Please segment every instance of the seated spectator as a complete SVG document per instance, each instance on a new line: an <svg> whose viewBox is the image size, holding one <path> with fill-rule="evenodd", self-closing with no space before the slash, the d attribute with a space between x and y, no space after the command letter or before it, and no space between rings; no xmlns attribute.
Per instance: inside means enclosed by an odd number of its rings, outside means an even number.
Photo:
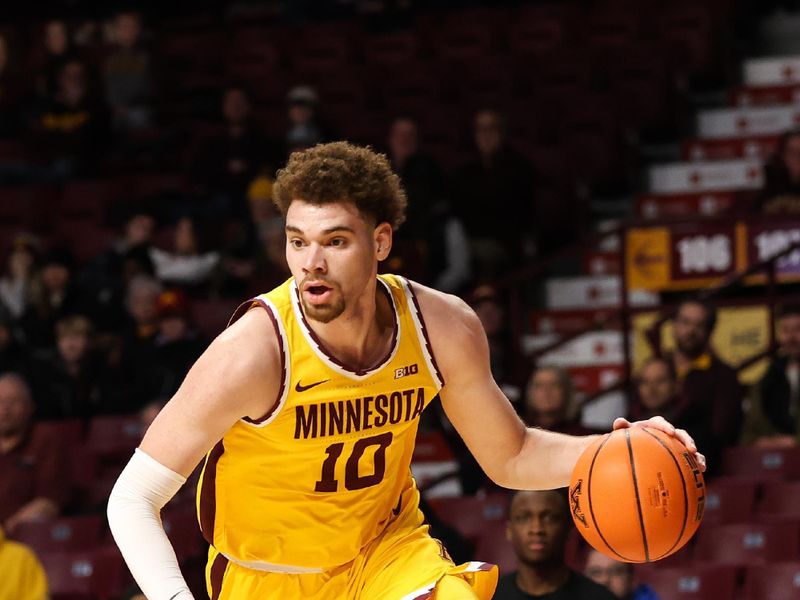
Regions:
<svg viewBox="0 0 800 600"><path fill-rule="evenodd" d="M112 111L114 128L118 130L132 130L146 128L151 124L152 116L151 102L154 90L150 67L150 55L141 45L141 14L131 11L117 13L113 21L113 48L105 60L103 68L106 94L106 99Z"/></svg>
<svg viewBox="0 0 800 600"><path fill-rule="evenodd" d="M58 246L51 249L44 257L39 275L41 289L35 303L23 316L21 323L28 342L35 349L50 348L54 342L54 328L56 321L66 316L77 314L88 314L92 312L90 304L74 275L75 261L73 254L67 247Z"/></svg>
<svg viewBox="0 0 800 600"><path fill-rule="evenodd" d="M175 285L195 286L208 282L220 263L220 254L216 251L209 251L205 249L206 241L199 228L199 222L189 217L182 217L176 225L173 241L173 251L169 252L155 247L150 248L149 253L155 268L156 277L163 282Z"/></svg>
<svg viewBox="0 0 800 600"><path fill-rule="evenodd" d="M591 548L587 557L584 573L591 580L609 589L618 600L658 600L658 597L650 587L644 584L635 585L633 567L632 563L619 562Z"/></svg>
<svg viewBox="0 0 800 600"><path fill-rule="evenodd" d="M660 415L679 427L683 427L678 412L683 402L678 393L678 384L673 364L665 359L657 357L651 357L643 364L636 378L636 387L637 393L630 407L630 419L635 420L646 420L654 416Z"/></svg>
<svg viewBox="0 0 800 600"><path fill-rule="evenodd" d="M473 255L477 265L479 279L489 278L533 255L535 223L534 212L534 182L532 166L507 144L505 119L497 111L485 110L477 113L474 120L474 136L477 156L457 172L453 184L454 211L464 224L472 244Z"/></svg>
<svg viewBox="0 0 800 600"><path fill-rule="evenodd" d="M800 304L787 304L780 308L777 318L777 340L779 346L777 356L771 361L767 370L758 384L758 388L762 412L777 434L759 440L760 446L782 447L798 445L798 421L800 417Z"/></svg>
<svg viewBox="0 0 800 600"><path fill-rule="evenodd" d="M43 567L33 551L23 544L6 539L2 527L0 527L0 562L3 566L3 575L0 579L0 598L11 600L41 600L49 598L47 578Z"/></svg>
<svg viewBox="0 0 800 600"><path fill-rule="evenodd" d="M63 67L71 60L77 60L78 56L72 43L68 26L63 20L54 19L45 24L43 37L44 55L37 79L37 90L40 97L45 100L52 100L55 96L59 87L58 80Z"/></svg>
<svg viewBox="0 0 800 600"><path fill-rule="evenodd" d="M306 149L323 142L330 141L332 136L328 135L318 117L318 110L319 98L317 92L309 86L302 85L292 88L287 95L287 111L289 126L285 138L285 143L289 152Z"/></svg>
<svg viewBox="0 0 800 600"><path fill-rule="evenodd" d="M106 146L108 130L108 115L105 105L90 91L89 78L86 65L78 60L70 60L64 65L59 73L55 96L46 104L36 120L36 153L47 161L44 171L29 173L28 178L59 180L82 174L95 175Z"/></svg>
<svg viewBox="0 0 800 600"><path fill-rule="evenodd" d="M20 523L41 520L57 516L70 495L67 464L63 447L58 441L37 432L33 426L34 403L27 383L17 374L7 373L0 376L0 524L11 535Z"/></svg>
<svg viewBox="0 0 800 600"><path fill-rule="evenodd" d="M607 589L565 565L564 553L567 536L572 526L567 496L564 490L547 490L543 491L518 491L512 496L507 525L507 536L512 545L518 560L518 571L501 576L493 599L498 600L520 600L540 598L550 600L614 600L614 595Z"/></svg>
<svg viewBox="0 0 800 600"><path fill-rule="evenodd" d="M266 138L254 119L250 94L245 87L234 85L226 88L223 95L221 110L224 121L224 132L208 141L201 149L194 165L194 179L212 199L211 211L218 215L242 217L246 212L244 200L248 185L263 167L272 176L282 162L283 150Z"/></svg>
<svg viewBox="0 0 800 600"><path fill-rule="evenodd" d="M29 357L26 349L20 341L17 328L11 315L4 309L0 306L0 373L12 371L26 375L29 375Z"/></svg>
<svg viewBox="0 0 800 600"><path fill-rule="evenodd" d="M25 93L25 89L18 72L18 62L12 63L6 38L0 34L0 138L16 137L20 132L21 113L20 109Z"/></svg>
<svg viewBox="0 0 800 600"><path fill-rule="evenodd" d="M39 282L36 276L36 262L40 249L38 240L34 236L27 234L20 234L14 239L8 261L7 271L0 278L0 302L13 319L20 319L35 301L40 289Z"/></svg>
<svg viewBox="0 0 800 600"><path fill-rule="evenodd" d="M389 156L394 170L400 177L408 198L407 218L398 232L393 257L404 259L403 270L408 273L413 270L415 260L421 246L426 265L421 277L433 287L448 293L459 293L470 278L470 249L463 224L453 213L449 204L444 198L443 177L439 166L432 158L420 150L417 123L409 117L399 117L391 124L388 142Z"/></svg>
<svg viewBox="0 0 800 600"><path fill-rule="evenodd" d="M527 425L533 427L539 427L550 430L575 435L586 435L593 432L582 426L579 421L578 408L575 401L572 379L565 369L553 366L538 368L532 375L525 390L524 419Z"/></svg>
<svg viewBox="0 0 800 600"><path fill-rule="evenodd" d="M168 290L160 294L157 301L158 319L158 331L152 345L152 349L142 362L139 372L136 377L135 398L169 398L176 392L189 369L206 348L207 344L195 331L191 322L189 300L181 290Z"/></svg>
<svg viewBox="0 0 800 600"><path fill-rule="evenodd" d="M36 366L35 395L37 399L39 418L50 419L87 418L110 411L104 404L105 396L101 381L111 373L94 353L91 346L92 324L85 316L75 315L60 319L56 324L56 340L55 349L48 355L40 360Z"/></svg>
<svg viewBox="0 0 800 600"><path fill-rule="evenodd" d="M716 308L708 302L690 299L681 303L673 320L674 351L670 358L678 378L683 404L678 411L684 426L707 457L709 468L707 473L713 475L715 470L719 468L722 449L737 442L743 421L743 389L738 380L736 371L717 356L709 344L716 322Z"/></svg>
<svg viewBox="0 0 800 600"><path fill-rule="evenodd" d="M490 363L493 377L509 400L518 407L521 399L522 392L530 372L530 365L513 336L503 304L497 290L491 286L483 285L475 289L468 297L468 301L480 320L489 343Z"/></svg>
<svg viewBox="0 0 800 600"><path fill-rule="evenodd" d="M776 150L764 168L764 186L758 197L756 204L761 213L769 215L800 215L800 129L794 129L783 134L779 140Z"/></svg>

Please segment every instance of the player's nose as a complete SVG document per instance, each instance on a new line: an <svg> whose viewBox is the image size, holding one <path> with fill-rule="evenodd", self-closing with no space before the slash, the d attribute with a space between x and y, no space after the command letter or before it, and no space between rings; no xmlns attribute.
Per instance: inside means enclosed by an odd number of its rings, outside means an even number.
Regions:
<svg viewBox="0 0 800 600"><path fill-rule="evenodd" d="M327 267L323 249L319 244L311 244L305 254L305 261L303 267L306 272L311 273L324 273L327 271Z"/></svg>

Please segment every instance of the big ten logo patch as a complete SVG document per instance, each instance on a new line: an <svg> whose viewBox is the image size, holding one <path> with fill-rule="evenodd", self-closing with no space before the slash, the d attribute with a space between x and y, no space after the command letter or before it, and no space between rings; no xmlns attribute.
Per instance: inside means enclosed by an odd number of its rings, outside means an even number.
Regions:
<svg viewBox="0 0 800 600"><path fill-rule="evenodd" d="M397 379L410 375L418 374L418 364L415 363L410 365L395 369L395 373L394 378Z"/></svg>

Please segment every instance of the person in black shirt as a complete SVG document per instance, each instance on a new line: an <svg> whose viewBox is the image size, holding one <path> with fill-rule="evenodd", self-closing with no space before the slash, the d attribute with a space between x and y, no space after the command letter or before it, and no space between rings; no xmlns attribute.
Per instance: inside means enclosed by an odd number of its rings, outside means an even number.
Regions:
<svg viewBox="0 0 800 600"><path fill-rule="evenodd" d="M563 490L547 490L543 491L518 491L511 498L507 535L518 558L518 570L500 578L493 600L615 600L614 595L606 588L590 580L581 574L568 568L564 561L564 549L571 522L567 497Z"/></svg>

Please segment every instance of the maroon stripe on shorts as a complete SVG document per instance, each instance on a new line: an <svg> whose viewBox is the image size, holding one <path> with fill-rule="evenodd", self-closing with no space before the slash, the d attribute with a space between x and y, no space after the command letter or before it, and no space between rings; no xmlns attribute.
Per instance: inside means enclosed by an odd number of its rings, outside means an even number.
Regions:
<svg viewBox="0 0 800 600"><path fill-rule="evenodd" d="M211 545L214 546L214 527L216 508L216 475L217 465L220 458L224 453L224 447L223 442L221 439L212 449L209 453L207 458L202 480L200 484L199 517L201 531L205 540Z"/></svg>
<svg viewBox="0 0 800 600"><path fill-rule="evenodd" d="M224 577L229 561L224 555L218 554L213 561L210 572L210 594L211 600L218 600L221 592Z"/></svg>

